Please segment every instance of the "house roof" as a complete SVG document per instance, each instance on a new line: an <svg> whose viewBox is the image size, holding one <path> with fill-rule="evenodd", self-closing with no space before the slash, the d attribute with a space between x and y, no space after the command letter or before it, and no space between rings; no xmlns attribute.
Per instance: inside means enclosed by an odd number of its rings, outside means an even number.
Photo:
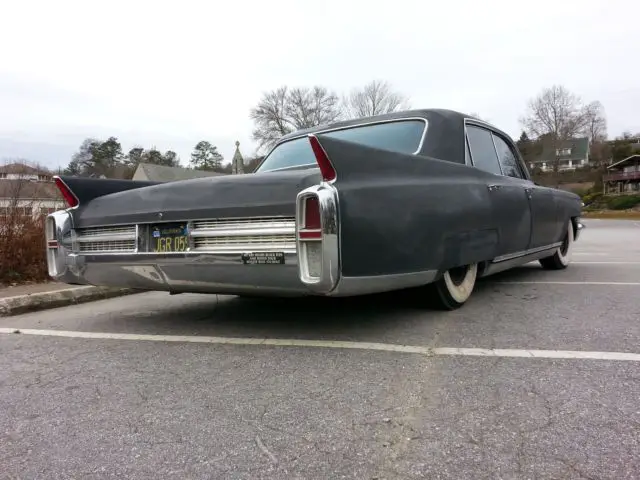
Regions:
<svg viewBox="0 0 640 480"><path fill-rule="evenodd" d="M534 161L539 162L553 162L557 158L560 160L580 160L588 158L589 145L589 141L588 137L581 137L559 142L555 145L551 141L543 143L543 150L539 157ZM571 155L561 155L556 157L556 149L562 149L571 148Z"/></svg>
<svg viewBox="0 0 640 480"><path fill-rule="evenodd" d="M16 162L16 163L7 164L0 167L0 173L11 174L25 174L32 175L36 174L43 175L51 175L51 172L46 170L33 167L26 164Z"/></svg>
<svg viewBox="0 0 640 480"><path fill-rule="evenodd" d="M227 175L223 173L207 171L183 168L184 167L173 167L144 163L140 163L137 167L133 177L133 179L138 179L142 174L148 181L163 182L167 182L214 176Z"/></svg>
<svg viewBox="0 0 640 480"><path fill-rule="evenodd" d="M632 155L611 165L606 168L610 169L614 167L618 167L616 168L622 167L636 160L640 161L640 154L635 154L637 155Z"/></svg>
<svg viewBox="0 0 640 480"><path fill-rule="evenodd" d="M62 198L57 188L53 182L40 182L21 180L0 180L0 198L9 199L14 199L27 200L31 199L46 200L56 200Z"/></svg>

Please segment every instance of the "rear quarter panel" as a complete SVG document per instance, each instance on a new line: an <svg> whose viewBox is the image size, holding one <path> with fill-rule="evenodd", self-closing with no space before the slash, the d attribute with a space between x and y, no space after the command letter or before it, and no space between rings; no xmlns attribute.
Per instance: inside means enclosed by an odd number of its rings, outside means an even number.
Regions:
<svg viewBox="0 0 640 480"><path fill-rule="evenodd" d="M419 156L402 154L359 146L326 138L322 143L337 172L336 186L339 198L342 274L346 276L369 276L406 273L437 269L444 270L454 266L483 261L494 257L498 243L498 234L487 187L490 176L472 167Z"/></svg>

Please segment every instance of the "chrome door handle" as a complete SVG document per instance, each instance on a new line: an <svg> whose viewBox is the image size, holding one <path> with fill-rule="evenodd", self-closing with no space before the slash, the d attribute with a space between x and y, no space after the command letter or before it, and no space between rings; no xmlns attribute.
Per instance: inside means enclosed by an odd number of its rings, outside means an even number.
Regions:
<svg viewBox="0 0 640 480"><path fill-rule="evenodd" d="M488 185L488 190L491 191L495 191L500 189L502 187L499 185Z"/></svg>

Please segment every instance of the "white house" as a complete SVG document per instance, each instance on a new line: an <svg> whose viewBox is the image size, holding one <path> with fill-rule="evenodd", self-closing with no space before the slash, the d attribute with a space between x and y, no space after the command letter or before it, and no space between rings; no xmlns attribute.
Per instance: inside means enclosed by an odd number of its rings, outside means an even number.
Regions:
<svg viewBox="0 0 640 480"><path fill-rule="evenodd" d="M13 163L0 167L0 219L11 212L17 213L21 215L32 215L47 214L64 207L64 202L53 181L51 172L19 163Z"/></svg>

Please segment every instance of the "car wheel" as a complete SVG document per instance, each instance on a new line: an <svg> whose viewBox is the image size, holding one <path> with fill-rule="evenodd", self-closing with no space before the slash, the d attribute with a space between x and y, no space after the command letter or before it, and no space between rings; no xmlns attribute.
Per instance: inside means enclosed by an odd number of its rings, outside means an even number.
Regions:
<svg viewBox="0 0 640 480"><path fill-rule="evenodd" d="M544 269L553 270L558 270L567 268L571 260L574 241L574 233L572 221L569 221L567 232L562 244L553 255L539 260L540 263Z"/></svg>
<svg viewBox="0 0 640 480"><path fill-rule="evenodd" d="M461 307L469 298L474 288L477 276L478 268L477 264L470 265L452 268L444 273L440 279L433 284L434 294L437 307L448 310L453 310Z"/></svg>

